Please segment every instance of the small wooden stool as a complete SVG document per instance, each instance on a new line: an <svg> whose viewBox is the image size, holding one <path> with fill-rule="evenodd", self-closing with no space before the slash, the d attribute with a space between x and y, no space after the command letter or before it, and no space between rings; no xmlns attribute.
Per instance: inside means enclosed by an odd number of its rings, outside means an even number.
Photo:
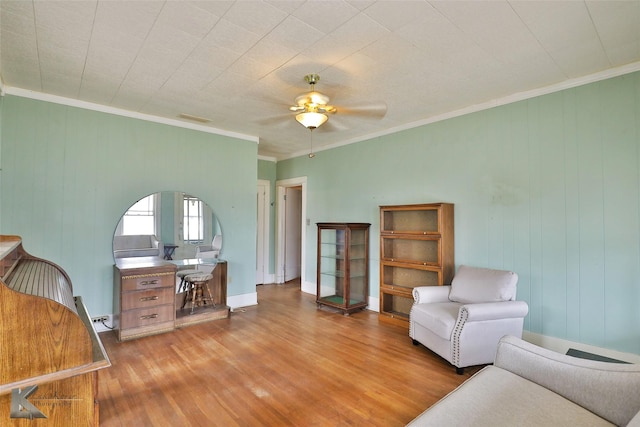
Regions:
<svg viewBox="0 0 640 427"><path fill-rule="evenodd" d="M199 270L191 269L184 269L186 270L181 270L177 271L176 276L177 277L181 279L180 283L178 287L178 293L185 291L187 291L187 285L188 285L185 281L185 277L191 274L196 274L201 272Z"/></svg>
<svg viewBox="0 0 640 427"><path fill-rule="evenodd" d="M182 309L184 308L187 302L191 299L191 314L193 314L194 308L211 303L212 306L215 306L214 300L207 284L209 280L213 278L212 274L199 272L199 273L190 274L185 276L184 279L188 287L183 304Z"/></svg>

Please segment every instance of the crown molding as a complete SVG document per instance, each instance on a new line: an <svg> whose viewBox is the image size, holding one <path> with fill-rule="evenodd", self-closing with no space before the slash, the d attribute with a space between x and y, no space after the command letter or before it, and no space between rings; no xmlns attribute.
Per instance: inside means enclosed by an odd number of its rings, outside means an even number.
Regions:
<svg viewBox="0 0 640 427"><path fill-rule="evenodd" d="M77 100L50 94L8 86L4 86L4 93L16 96L80 108L121 116L183 128L254 142L257 144L260 139L256 136L233 132L211 127L198 124L185 122L174 119L165 118L158 116L131 111L89 102Z"/></svg>
<svg viewBox="0 0 640 427"><path fill-rule="evenodd" d="M270 156L258 155L258 160L270 161L276 163L277 163L278 159L275 157Z"/></svg>

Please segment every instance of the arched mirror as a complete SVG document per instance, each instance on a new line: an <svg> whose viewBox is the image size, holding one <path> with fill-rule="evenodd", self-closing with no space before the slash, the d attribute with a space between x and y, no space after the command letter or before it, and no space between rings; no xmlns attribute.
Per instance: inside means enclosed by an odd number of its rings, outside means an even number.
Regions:
<svg viewBox="0 0 640 427"><path fill-rule="evenodd" d="M114 232L113 245L114 258L153 257L165 259L219 258L222 248L222 233L220 224L213 210L198 197L181 192L172 192L167 191L152 194L137 201L123 214Z"/></svg>

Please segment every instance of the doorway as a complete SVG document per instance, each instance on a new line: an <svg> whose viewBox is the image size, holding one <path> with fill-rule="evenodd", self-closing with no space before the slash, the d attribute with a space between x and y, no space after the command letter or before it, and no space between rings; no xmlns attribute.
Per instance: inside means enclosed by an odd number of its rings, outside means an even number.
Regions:
<svg viewBox="0 0 640 427"><path fill-rule="evenodd" d="M269 248L270 222L269 218L270 198L270 181L266 180L258 180L257 197L257 225L256 248L256 284L272 283L273 281L268 272L270 253Z"/></svg>
<svg viewBox="0 0 640 427"><path fill-rule="evenodd" d="M300 278L301 290L315 294L315 286L308 286L306 279L305 255L306 229L306 177L276 181L277 193L276 254L276 283L284 283L290 280Z"/></svg>
<svg viewBox="0 0 640 427"><path fill-rule="evenodd" d="M285 213L284 254L284 281L285 283L295 279L300 279L301 275L301 250L302 242L301 238L302 220L301 214L302 198L302 186L296 186L285 188Z"/></svg>

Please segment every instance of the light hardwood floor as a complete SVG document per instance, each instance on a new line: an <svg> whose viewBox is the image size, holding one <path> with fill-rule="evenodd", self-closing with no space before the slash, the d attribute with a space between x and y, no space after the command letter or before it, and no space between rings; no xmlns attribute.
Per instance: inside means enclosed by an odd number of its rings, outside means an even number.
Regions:
<svg viewBox="0 0 640 427"><path fill-rule="evenodd" d="M102 333L101 337L113 366L99 372L100 425L104 427L130 426L403 426L479 369L466 369L464 375L457 375L452 366L422 346L413 346L405 328L379 323L377 313L364 311L345 316L325 308L317 308L313 296L301 292L297 283L282 285L258 285L258 305L232 313L230 318L191 326L168 333L118 344L112 332Z"/></svg>

